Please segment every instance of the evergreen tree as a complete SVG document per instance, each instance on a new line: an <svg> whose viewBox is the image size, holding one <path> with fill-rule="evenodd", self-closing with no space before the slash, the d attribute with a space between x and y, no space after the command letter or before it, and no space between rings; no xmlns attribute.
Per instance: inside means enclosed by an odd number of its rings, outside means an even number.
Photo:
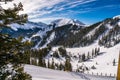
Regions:
<svg viewBox="0 0 120 80"><path fill-rule="evenodd" d="M51 69L55 69L54 59L52 57Z"/></svg>
<svg viewBox="0 0 120 80"><path fill-rule="evenodd" d="M72 66L70 62L70 59L66 59L65 64L65 71L72 71Z"/></svg>
<svg viewBox="0 0 120 80"><path fill-rule="evenodd" d="M115 66L116 65L115 58L113 61L113 66Z"/></svg>
<svg viewBox="0 0 120 80"><path fill-rule="evenodd" d="M86 58L85 54L82 54L82 61L85 61L86 59Z"/></svg>
<svg viewBox="0 0 120 80"><path fill-rule="evenodd" d="M81 61L82 57L83 56L79 55L79 61L77 62L81 62L82 60Z"/></svg>
<svg viewBox="0 0 120 80"><path fill-rule="evenodd" d="M60 54L62 57L66 57L67 56L67 52L65 48L63 47L59 47L58 50Z"/></svg>
<svg viewBox="0 0 120 80"><path fill-rule="evenodd" d="M92 49L92 58L94 58L95 54L94 49Z"/></svg>
<svg viewBox="0 0 120 80"><path fill-rule="evenodd" d="M43 63L43 67L46 67L46 63L44 58L42 62Z"/></svg>
<svg viewBox="0 0 120 80"><path fill-rule="evenodd" d="M24 72L24 68L23 67L25 66L21 65L24 63L23 59L24 55L24 50L27 49L26 42L22 42L21 38L15 39L16 38L11 38L11 36L9 35L0 33L0 80L31 80L31 76L29 75ZM5 13L1 15L0 13L0 20L4 21L2 22L4 23L0 24L0 29L1 29L5 27L6 27L6 25L11 23L17 20L14 18L19 16L14 9L3 9L4 12ZM9 22L10 17L11 19ZM19 9L18 12L20 11Z"/></svg>
<svg viewBox="0 0 120 80"><path fill-rule="evenodd" d="M47 67L50 68L50 63L48 59L48 63Z"/></svg>
<svg viewBox="0 0 120 80"><path fill-rule="evenodd" d="M61 63L60 62L59 69L59 70L63 70L64 69L64 65Z"/></svg>
<svg viewBox="0 0 120 80"><path fill-rule="evenodd" d="M88 61L90 58L90 53L88 52L87 57Z"/></svg>

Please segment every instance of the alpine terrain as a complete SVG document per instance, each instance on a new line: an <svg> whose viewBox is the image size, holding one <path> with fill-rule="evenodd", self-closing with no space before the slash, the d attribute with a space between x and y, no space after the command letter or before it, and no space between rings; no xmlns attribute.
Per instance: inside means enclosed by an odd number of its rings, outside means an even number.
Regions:
<svg viewBox="0 0 120 80"><path fill-rule="evenodd" d="M19 5L14 4L14 8L6 9L0 6L0 43L1 41L0 48L0 59L1 63L0 67L0 80L20 80L21 77L25 79L21 79L22 80L56 80L116 80L118 65L118 61L120 52L120 17L119 15L112 18L108 18L99 22L95 23L91 25L87 25L81 21L74 19L66 18L62 18L51 21L51 23L47 24L46 24L42 22L35 22L29 21L28 16L27 14L18 15L19 11L21 11L23 6L22 3L17 4ZM26 71L23 73L24 69Z"/></svg>

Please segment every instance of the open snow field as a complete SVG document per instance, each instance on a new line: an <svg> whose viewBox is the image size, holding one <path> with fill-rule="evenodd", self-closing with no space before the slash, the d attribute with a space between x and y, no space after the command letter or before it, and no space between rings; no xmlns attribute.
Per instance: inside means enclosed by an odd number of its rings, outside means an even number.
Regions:
<svg viewBox="0 0 120 80"><path fill-rule="evenodd" d="M101 47L97 44L97 42L91 45L86 47L72 48L66 48L67 52L72 54L73 55L78 55L78 53L81 54L85 53L87 56L88 52L92 53L92 49L94 49L100 47L100 52L101 54L94 58L84 62L78 63L78 60L72 59L71 63L72 63L73 70L76 70L78 66L80 66L84 64L84 66L88 67L89 68L94 65L96 68L97 69L89 69L91 70L84 72L87 73L92 74L92 73L96 75L99 74L99 76L102 72L103 75L108 74L106 75L116 76L117 72L117 67L119 54L120 48L120 44L117 45L113 47L109 48ZM113 61L115 59L116 64L117 65L113 66ZM53 50L53 51L57 50L58 47L54 47ZM58 62L57 59L56 62Z"/></svg>
<svg viewBox="0 0 120 80"><path fill-rule="evenodd" d="M115 80L115 78L113 77L108 77L94 76L89 75L80 73L70 72L66 72L62 71L54 70L49 69L36 66L30 65L25 65L25 71L28 73L32 76L32 80Z"/></svg>

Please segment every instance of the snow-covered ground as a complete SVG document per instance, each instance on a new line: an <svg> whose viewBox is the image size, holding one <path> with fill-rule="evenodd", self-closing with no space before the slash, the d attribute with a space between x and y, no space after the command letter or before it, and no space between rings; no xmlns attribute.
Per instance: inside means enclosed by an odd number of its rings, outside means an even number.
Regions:
<svg viewBox="0 0 120 80"><path fill-rule="evenodd" d="M67 52L69 52L74 55L85 53L86 54L91 51L92 53L92 49L98 47L100 47L100 52L104 54L102 54L94 58L89 60L89 61L78 63L78 60L72 60L71 62L74 70L75 69L77 68L77 65L80 66L84 64L86 66L90 68L90 67L94 65L97 68L95 69L89 69L91 70L84 72L86 73L72 72L67 72L56 70L49 69L36 66L30 65L25 65L25 71L31 75L33 80L116 80L115 77L116 77L117 69L118 56L119 54L120 44L119 44L115 46L110 48L106 48L98 46L98 44L96 43L94 44L89 46L82 48L84 47L76 48L66 48ZM62 62L64 61L64 57L63 59L58 59L60 60L54 59L56 63ZM113 60L114 58L116 62L116 66L113 66ZM51 50L55 51L58 47L55 47ZM45 59L47 59L50 57L48 56L49 57ZM97 65L96 63L97 61ZM102 77L101 75L102 73Z"/></svg>
<svg viewBox="0 0 120 80"><path fill-rule="evenodd" d="M25 65L25 71L28 73L32 76L32 80L115 80L115 78L113 77L107 77L95 76L79 73L71 72L67 72L55 70L44 68L36 66L30 65Z"/></svg>
<svg viewBox="0 0 120 80"><path fill-rule="evenodd" d="M82 65L83 65L89 68L91 70L84 72L87 73L91 74L93 73L95 75L100 74L98 75L102 74L105 75L105 74L113 76L116 76L117 70L118 59L120 48L120 44L117 45L113 47L109 48L107 48L101 47L97 44L99 42L95 42L95 43L91 45L86 47L72 48L66 48L67 52L73 55L79 56L78 55L78 54L82 54L85 53L87 57L88 51L91 55L92 51L92 49L94 49L100 47L100 52L101 54L94 58L84 62L79 63L78 60L77 58L77 60L73 59L72 60L71 62L73 67L73 70L76 70L77 68L78 67ZM113 66L113 61L115 59L116 64L117 65ZM92 69L90 68L94 65L96 68L97 69ZM58 47L54 47L53 50L54 51L56 51ZM58 62L57 60L56 62Z"/></svg>

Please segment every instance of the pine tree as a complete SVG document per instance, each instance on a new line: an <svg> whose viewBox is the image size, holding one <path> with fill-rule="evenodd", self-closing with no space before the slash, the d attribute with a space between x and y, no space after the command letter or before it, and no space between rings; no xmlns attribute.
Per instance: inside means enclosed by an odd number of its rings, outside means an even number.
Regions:
<svg viewBox="0 0 120 80"><path fill-rule="evenodd" d="M46 63L44 58L42 62L43 62L43 67L46 67Z"/></svg>
<svg viewBox="0 0 120 80"><path fill-rule="evenodd" d="M93 48L92 50L92 57L93 59L95 55L94 50Z"/></svg>
<svg viewBox="0 0 120 80"><path fill-rule="evenodd" d="M65 71L72 71L72 66L70 62L70 59L66 59L65 64Z"/></svg>
<svg viewBox="0 0 120 80"><path fill-rule="evenodd" d="M113 66L115 66L116 65L115 58L113 61Z"/></svg>
<svg viewBox="0 0 120 80"><path fill-rule="evenodd" d="M85 61L86 59L86 58L85 54L82 54L82 61Z"/></svg>
<svg viewBox="0 0 120 80"><path fill-rule="evenodd" d="M88 52L87 58L89 61L90 57L90 53Z"/></svg>
<svg viewBox="0 0 120 80"><path fill-rule="evenodd" d="M97 56L98 55L97 50L97 48L95 48L95 56Z"/></svg>
<svg viewBox="0 0 120 80"><path fill-rule="evenodd" d="M83 56L79 55L79 61L77 62L81 62L82 60L81 61L82 58L81 57Z"/></svg>
<svg viewBox="0 0 120 80"><path fill-rule="evenodd" d="M64 65L61 63L60 62L59 69L59 70L63 70L64 69Z"/></svg>
<svg viewBox="0 0 120 80"><path fill-rule="evenodd" d="M48 59L48 63L47 67L50 68L50 63Z"/></svg>
<svg viewBox="0 0 120 80"><path fill-rule="evenodd" d="M51 69L55 69L54 59L52 57Z"/></svg>
<svg viewBox="0 0 120 80"><path fill-rule="evenodd" d="M25 66L21 65L25 62L23 60L24 54L24 50L27 49L26 42L22 42L21 38L15 39L16 38L11 38L11 36L9 35L0 33L0 80L31 80L31 76L24 72L24 68L23 67ZM1 29L5 27L6 27L6 25L11 23L16 20L15 17L14 16L16 16L16 17L19 16L15 11L12 11L15 9L9 9L5 10L4 8L4 13L6 14L0 15L0 20L4 21L2 22L5 22L0 25L0 29ZM13 20L9 21L9 19L10 18ZM13 16L11 15L15 15ZM9 22L6 22L7 21Z"/></svg>

